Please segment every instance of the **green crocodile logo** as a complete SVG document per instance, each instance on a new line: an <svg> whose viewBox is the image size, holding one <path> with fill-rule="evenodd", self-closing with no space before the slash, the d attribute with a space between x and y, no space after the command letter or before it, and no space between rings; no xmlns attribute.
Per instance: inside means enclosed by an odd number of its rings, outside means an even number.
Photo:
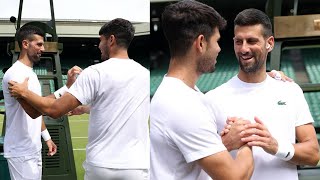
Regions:
<svg viewBox="0 0 320 180"><path fill-rule="evenodd" d="M279 102L278 100L278 105L286 105L286 102L284 102L280 100Z"/></svg>

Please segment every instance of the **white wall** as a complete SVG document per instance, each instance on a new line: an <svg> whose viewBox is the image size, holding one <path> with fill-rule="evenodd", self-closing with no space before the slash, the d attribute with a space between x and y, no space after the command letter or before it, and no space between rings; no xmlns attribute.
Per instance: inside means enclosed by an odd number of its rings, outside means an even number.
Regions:
<svg viewBox="0 0 320 180"><path fill-rule="evenodd" d="M79 21L86 20L109 20L120 17L129 20L133 22L150 22L150 0L53 0L55 15L56 20L65 20L67 19ZM51 19L50 9L50 5L49 0L24 0L23 5L22 19ZM12 16L18 17L19 0L0 0L0 17L1 19L5 18L6 19Z"/></svg>

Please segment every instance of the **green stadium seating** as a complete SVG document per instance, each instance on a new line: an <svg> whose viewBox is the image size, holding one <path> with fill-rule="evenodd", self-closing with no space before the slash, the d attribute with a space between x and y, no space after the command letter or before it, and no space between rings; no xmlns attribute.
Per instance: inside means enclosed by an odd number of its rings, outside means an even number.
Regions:
<svg viewBox="0 0 320 180"><path fill-rule="evenodd" d="M320 98L320 92L305 92L304 95L306 99L307 103L308 101L309 108L314 120L314 123L315 127L320 127L320 104L319 106Z"/></svg>
<svg viewBox="0 0 320 180"><path fill-rule="evenodd" d="M216 65L216 69L214 73L203 74L200 78L197 83L198 88L204 93L219 86L224 83L237 74L238 70L238 66L235 58L228 54L234 54L232 53L225 54L219 55L217 64ZM320 57L320 52L309 49L303 49L302 54L304 59L307 72L310 79L311 83L320 83L320 62L317 57ZM314 119L316 127L320 127L320 92L306 92L304 94L309 106L309 108ZM151 71L150 84L150 93L152 97L160 84L164 75L167 71L167 68L160 69L156 69ZM296 79L296 75L291 61L288 54L288 51L283 51L281 62L281 70L288 76L294 80ZM268 61L267 66L268 68L269 63Z"/></svg>

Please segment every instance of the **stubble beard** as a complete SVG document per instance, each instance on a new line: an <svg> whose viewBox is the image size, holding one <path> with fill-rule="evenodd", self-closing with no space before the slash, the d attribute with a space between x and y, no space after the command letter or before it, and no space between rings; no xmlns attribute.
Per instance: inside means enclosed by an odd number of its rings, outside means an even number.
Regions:
<svg viewBox="0 0 320 180"><path fill-rule="evenodd" d="M215 71L215 63L211 62L213 61L212 58L206 57L202 59L203 60L198 61L197 68L197 72L200 72L202 74L207 73L211 73Z"/></svg>
<svg viewBox="0 0 320 180"><path fill-rule="evenodd" d="M32 55L27 54L29 60L35 64L38 64L40 61L41 57L38 56L38 54Z"/></svg>
<svg viewBox="0 0 320 180"><path fill-rule="evenodd" d="M254 55L253 59L254 57L254 62L250 64L248 63L243 63L245 62L241 61L239 55L238 57L238 62L240 67L243 72L248 73L254 73L261 69L263 66L263 61L261 60L257 60L257 59Z"/></svg>

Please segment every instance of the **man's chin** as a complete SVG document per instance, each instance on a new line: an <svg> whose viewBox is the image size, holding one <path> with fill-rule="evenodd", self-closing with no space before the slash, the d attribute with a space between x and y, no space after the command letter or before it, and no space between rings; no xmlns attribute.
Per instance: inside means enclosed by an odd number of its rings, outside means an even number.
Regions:
<svg viewBox="0 0 320 180"><path fill-rule="evenodd" d="M207 74L212 73L215 71L215 67L211 68L213 69L209 69L203 72L203 74Z"/></svg>
<svg viewBox="0 0 320 180"><path fill-rule="evenodd" d="M35 63L33 64L39 64L40 62L40 58L36 59L35 58L33 62Z"/></svg>
<svg viewBox="0 0 320 180"><path fill-rule="evenodd" d="M212 69L206 73L213 73L215 70L215 68Z"/></svg>

